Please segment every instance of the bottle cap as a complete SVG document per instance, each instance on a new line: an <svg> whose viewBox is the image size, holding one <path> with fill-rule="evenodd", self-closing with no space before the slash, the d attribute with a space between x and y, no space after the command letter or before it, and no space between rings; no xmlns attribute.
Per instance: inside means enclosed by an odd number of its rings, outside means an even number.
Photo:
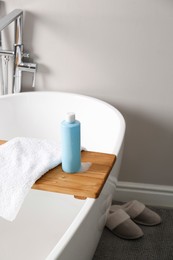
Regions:
<svg viewBox="0 0 173 260"><path fill-rule="evenodd" d="M71 123L73 123L75 120L75 114L73 112L69 112L67 113L65 118L66 122Z"/></svg>

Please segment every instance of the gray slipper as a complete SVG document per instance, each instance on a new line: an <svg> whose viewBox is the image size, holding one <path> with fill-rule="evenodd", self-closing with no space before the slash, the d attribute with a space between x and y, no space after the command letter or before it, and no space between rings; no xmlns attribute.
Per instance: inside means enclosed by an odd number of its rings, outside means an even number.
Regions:
<svg viewBox="0 0 173 260"><path fill-rule="evenodd" d="M116 211L108 215L106 226L112 233L121 238L126 239L137 239L143 236L143 231L131 220L129 215L123 210L121 209L117 209Z"/></svg>
<svg viewBox="0 0 173 260"><path fill-rule="evenodd" d="M110 209L110 213L116 212L118 209L122 209L130 216L133 221L139 224L148 226L152 226L160 224L162 221L160 216L155 212L147 207L142 203L136 200L132 200L132 201L126 203L122 205L112 205Z"/></svg>

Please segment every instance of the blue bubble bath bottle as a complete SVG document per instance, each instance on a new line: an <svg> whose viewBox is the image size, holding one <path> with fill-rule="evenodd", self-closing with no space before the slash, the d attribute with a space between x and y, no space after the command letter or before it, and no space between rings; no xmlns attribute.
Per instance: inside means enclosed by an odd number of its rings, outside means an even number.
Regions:
<svg viewBox="0 0 173 260"><path fill-rule="evenodd" d="M70 112L66 114L66 116L65 120L61 122L61 130L62 150L62 168L64 172L70 173L74 173L80 170L81 166L81 153L80 134L80 123L79 121L75 119L75 114Z"/></svg>

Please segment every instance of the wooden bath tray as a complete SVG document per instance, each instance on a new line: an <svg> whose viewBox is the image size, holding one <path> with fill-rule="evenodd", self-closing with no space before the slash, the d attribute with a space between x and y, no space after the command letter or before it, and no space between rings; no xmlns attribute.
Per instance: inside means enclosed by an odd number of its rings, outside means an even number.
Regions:
<svg viewBox="0 0 173 260"><path fill-rule="evenodd" d="M90 168L85 172L79 172L71 174L63 172L61 165L58 166L44 174L41 178L37 180L35 184L32 187L32 189L42 190L47 191L73 195L77 198L82 199L86 199L87 197L94 198L98 197L105 183L114 164L116 160L116 156L112 154L100 153L96 152L82 151L81 158L82 162L91 162ZM6 142L1 140L0 140L0 145Z"/></svg>

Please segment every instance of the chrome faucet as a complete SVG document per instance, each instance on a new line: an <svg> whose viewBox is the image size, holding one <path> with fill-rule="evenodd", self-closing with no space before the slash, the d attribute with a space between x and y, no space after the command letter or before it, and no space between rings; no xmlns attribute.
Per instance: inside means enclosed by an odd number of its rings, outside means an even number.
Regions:
<svg viewBox="0 0 173 260"><path fill-rule="evenodd" d="M13 82L12 91L13 93L17 93L21 92L21 88L22 72L24 71L33 73L33 80L32 87L36 86L35 85L36 67L37 67L35 63L25 62L24 63L23 58L29 58L29 54L25 53L24 52L22 36L23 36L23 11L19 9L17 9L0 19L0 35L2 30L6 28L7 26L13 22L15 23L14 28L14 41L13 50L2 50L2 46L1 39L0 40L0 56L3 56L6 63L8 63L9 58L12 57L14 66L13 67ZM8 94L8 78L6 75L4 82L4 89L3 94Z"/></svg>

